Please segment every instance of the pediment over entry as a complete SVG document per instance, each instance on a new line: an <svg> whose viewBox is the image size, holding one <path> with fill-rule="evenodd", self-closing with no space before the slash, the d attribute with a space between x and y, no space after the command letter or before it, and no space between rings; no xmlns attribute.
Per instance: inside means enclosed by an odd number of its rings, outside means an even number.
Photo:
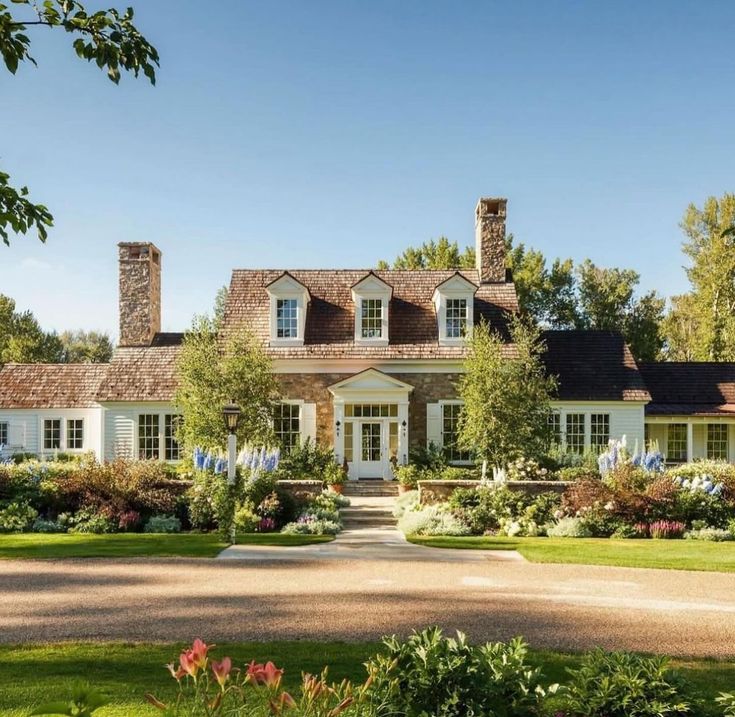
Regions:
<svg viewBox="0 0 735 717"><path fill-rule="evenodd" d="M406 395L413 390L413 386L376 369L370 368L332 385L327 389L335 396L360 393L388 393L396 395L402 394Z"/></svg>

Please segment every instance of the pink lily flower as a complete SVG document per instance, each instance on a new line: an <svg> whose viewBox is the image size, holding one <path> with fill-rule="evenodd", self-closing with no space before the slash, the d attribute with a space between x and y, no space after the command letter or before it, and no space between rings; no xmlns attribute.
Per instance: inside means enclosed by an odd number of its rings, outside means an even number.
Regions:
<svg viewBox="0 0 735 717"><path fill-rule="evenodd" d="M248 665L247 672L247 678L256 685L265 685L269 687L279 687L284 670L276 668L273 662L269 661L265 665L256 663L254 660Z"/></svg>
<svg viewBox="0 0 735 717"><path fill-rule="evenodd" d="M212 671L220 687L223 687L227 681L232 668L232 660L228 657L224 657L220 662L212 661L211 666Z"/></svg>
<svg viewBox="0 0 735 717"><path fill-rule="evenodd" d="M208 651L216 646L213 645L209 646L204 643L201 639L197 638L194 641L190 652L193 659L198 668L204 668L206 665Z"/></svg>

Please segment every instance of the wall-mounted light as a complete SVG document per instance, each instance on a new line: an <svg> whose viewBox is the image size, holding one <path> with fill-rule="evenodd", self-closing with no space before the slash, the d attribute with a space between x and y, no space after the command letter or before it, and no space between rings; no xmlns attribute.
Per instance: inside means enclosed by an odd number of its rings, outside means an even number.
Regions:
<svg viewBox="0 0 735 717"><path fill-rule="evenodd" d="M405 420L403 420L402 424L401 422L402 434L405 439L407 427L407 421Z"/></svg>
<svg viewBox="0 0 735 717"><path fill-rule="evenodd" d="M335 425L336 429L336 436L339 437L340 433L341 422L338 420L337 420Z"/></svg>

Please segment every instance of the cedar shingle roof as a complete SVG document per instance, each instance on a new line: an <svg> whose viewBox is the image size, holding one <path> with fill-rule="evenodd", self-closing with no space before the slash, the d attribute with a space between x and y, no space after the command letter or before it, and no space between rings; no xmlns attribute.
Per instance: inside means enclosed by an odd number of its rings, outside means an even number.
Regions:
<svg viewBox="0 0 735 717"><path fill-rule="evenodd" d="M311 299L307 313L304 345L300 347L267 347L269 355L274 358L458 359L467 353L462 347L439 347L438 342L438 327L432 297L436 287L454 275L456 271L372 271L376 276L394 288L389 310L389 346L363 346L354 344L354 305L350 288L369 274L371 270L288 270L289 274L308 289ZM225 314L224 334L240 327L248 328L267 346L270 338L270 300L265 288L283 274L285 270L235 270L232 276ZM475 318L483 317L498 330L506 334L505 314L519 310L514 283L480 284L477 270L466 270L458 273L479 287L475 296Z"/></svg>
<svg viewBox="0 0 735 717"><path fill-rule="evenodd" d="M663 362L659 363L643 363L639 366L652 397L652 401L646 408L646 415L690 415L711 416L735 414L735 363L697 362Z"/></svg>
<svg viewBox="0 0 735 717"><path fill-rule="evenodd" d="M116 348L106 376L99 386L96 397L99 402L132 401L172 401L176 388L176 360L180 351L181 335L178 335L178 340L169 340L157 346L155 337L152 347L133 347Z"/></svg>
<svg viewBox="0 0 735 717"><path fill-rule="evenodd" d="M547 349L543 359L547 370L558 378L558 398L562 400L612 400L649 401L650 396L637 365L621 335L610 331L566 330L550 330L542 333Z"/></svg>
<svg viewBox="0 0 735 717"><path fill-rule="evenodd" d="M97 390L110 364L9 364L5 365L0 371L0 408L11 409L55 408L86 408L94 406Z"/></svg>

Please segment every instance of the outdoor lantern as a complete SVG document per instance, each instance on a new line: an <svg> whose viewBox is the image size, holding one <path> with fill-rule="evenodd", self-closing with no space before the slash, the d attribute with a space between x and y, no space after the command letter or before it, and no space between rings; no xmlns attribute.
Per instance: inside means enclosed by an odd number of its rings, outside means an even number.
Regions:
<svg viewBox="0 0 735 717"><path fill-rule="evenodd" d="M402 434L404 438L406 435L407 422L405 419L401 424L402 430Z"/></svg>
<svg viewBox="0 0 735 717"><path fill-rule="evenodd" d="M340 433L341 422L338 420L337 419L335 426L336 424L336 436L339 437Z"/></svg>
<svg viewBox="0 0 735 717"><path fill-rule="evenodd" d="M224 418L225 424L230 434L234 434L236 432L241 413L240 407L233 403L231 403L224 406L222 413Z"/></svg>

